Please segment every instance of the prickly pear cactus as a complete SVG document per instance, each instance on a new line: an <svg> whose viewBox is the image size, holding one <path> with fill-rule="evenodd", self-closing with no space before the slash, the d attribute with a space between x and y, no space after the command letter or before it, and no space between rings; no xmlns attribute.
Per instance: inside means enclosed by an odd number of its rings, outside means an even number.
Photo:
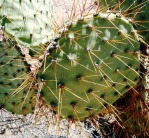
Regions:
<svg viewBox="0 0 149 138"><path fill-rule="evenodd" d="M35 51L39 51L37 50L42 48L41 47L43 46L38 44L42 44L50 40L53 34L52 25L52 11L53 9L52 4L53 4L51 0L39 0L41 1L35 0L1 0L0 3L0 22L1 26L4 26L5 31L9 36L14 37L14 38L19 44L27 46L33 49L34 47L31 46L37 46L36 49L33 50Z"/></svg>
<svg viewBox="0 0 149 138"><path fill-rule="evenodd" d="M116 100L129 89L136 85L139 81L139 71L138 73L140 67L139 56L138 54L140 45L138 41L138 37L132 25L123 17L119 18L114 14L105 13L101 13L93 16L88 16L77 21L73 21L68 28L64 28L59 39L55 39L52 46L49 49L44 61L43 66L38 75L40 79L39 87L41 88L41 95L48 105L50 105L53 109L59 116L67 118L82 119L92 114L92 115L96 114L102 110L102 109L107 107L107 105L112 106L111 104Z"/></svg>
<svg viewBox="0 0 149 138"><path fill-rule="evenodd" d="M5 37L1 42L0 40L0 109L5 109L13 113L19 114L26 115L33 112L35 107L36 90L35 89L33 86L33 79L29 70L29 67L24 60L23 56L20 52L19 48L17 46L16 42L13 41L9 38Z"/></svg>

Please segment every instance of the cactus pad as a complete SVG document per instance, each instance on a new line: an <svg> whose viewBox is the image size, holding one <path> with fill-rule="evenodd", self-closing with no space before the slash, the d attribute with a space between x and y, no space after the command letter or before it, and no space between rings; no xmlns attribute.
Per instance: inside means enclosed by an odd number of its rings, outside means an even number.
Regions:
<svg viewBox="0 0 149 138"><path fill-rule="evenodd" d="M51 15L52 9L52 1L50 0L39 0L41 1L35 0L1 0L0 3L0 20L1 25L5 27L5 31L11 36L14 36L16 40L19 44L30 46L39 46L34 49L34 50L38 51L40 44L47 42L51 37L53 32L52 31L52 13Z"/></svg>
<svg viewBox="0 0 149 138"><path fill-rule="evenodd" d="M16 45L16 42L12 41L11 39L5 38L4 40L0 42L0 108L3 108L13 113L25 115L34 111L35 101L35 96L36 92L34 88L32 86L31 88L32 81L33 82L29 74L29 68L27 64L26 64L22 55L20 54L19 49Z"/></svg>
<svg viewBox="0 0 149 138"><path fill-rule="evenodd" d="M98 4L100 4L100 8L104 11L110 10L112 12L117 13L117 15L123 15L123 16L132 20L132 22L135 26L141 35L144 36L144 39L148 44L149 40L149 30L148 32L149 26L149 18L148 14L149 8L149 1L145 0L113 0L101 0L103 1L97 0Z"/></svg>
<svg viewBox="0 0 149 138"><path fill-rule="evenodd" d="M134 20L135 20L137 28L140 32L144 39L147 43L148 45L149 43L149 18L148 14L149 8L149 1L143 0L144 1L140 2L140 7L139 5L140 11L136 16Z"/></svg>
<svg viewBox="0 0 149 138"><path fill-rule="evenodd" d="M67 28L63 29L63 32L60 37L53 46L49 47L49 56L46 55L46 60L43 65L38 75L40 80L41 95L47 104L51 105L51 106L55 112L62 117L69 117L77 119L82 119L92 114L96 114L109 105L110 105L129 89L136 85L139 81L139 74L138 72L140 67L139 56L138 57L140 43L139 44L137 35L132 25L123 17L119 18L114 14L105 13L101 13L93 16L88 16L83 19L80 19L76 21L73 21L71 25Z"/></svg>

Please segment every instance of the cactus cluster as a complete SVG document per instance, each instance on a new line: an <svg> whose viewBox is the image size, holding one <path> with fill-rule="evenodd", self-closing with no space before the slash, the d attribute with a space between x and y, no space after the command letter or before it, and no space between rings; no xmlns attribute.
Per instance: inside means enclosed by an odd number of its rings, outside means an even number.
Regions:
<svg viewBox="0 0 149 138"><path fill-rule="evenodd" d="M135 102L134 106L132 106L138 116L145 115L140 113L140 108L145 107L145 110L149 110L147 106L141 106L146 102L142 102L145 89L139 89L138 87L142 82L144 85L144 75L146 74L146 70L144 70L141 56L145 57L148 55L143 55L149 41L148 29L149 27L148 22L149 18L147 14L149 7L148 2L144 0L139 1L137 0L97 0L98 8L95 15L81 15L81 18L68 21L64 26L53 35L53 32L57 29L53 29L50 0L47 1L43 0L37 1L39 0L14 0L10 1L6 0L0 0L0 25L4 27L4 35L0 36L0 108L3 108L14 113L26 115L27 114L35 112L38 103L49 109L58 115L58 118L64 118L72 120L83 120L87 117L96 115L104 109L108 111L111 110L115 113L118 109L117 115L123 119L128 118L132 115L132 110L130 110L125 114L121 114L121 108L117 107L117 104L112 104L117 100L123 101L122 96L127 92L135 91L130 103ZM28 47L34 51L38 52L40 56L38 60L43 65L39 66L36 66L36 72L30 70L30 66L26 63L25 59L21 53L20 47ZM144 124L147 118L143 117L140 122L141 130L138 126L131 128L130 126L131 131L145 131L145 127L148 127L148 123ZM134 120L132 120L122 123L123 126L128 127L132 124ZM146 46L143 52L142 50L142 45ZM137 100L138 94L141 98Z"/></svg>

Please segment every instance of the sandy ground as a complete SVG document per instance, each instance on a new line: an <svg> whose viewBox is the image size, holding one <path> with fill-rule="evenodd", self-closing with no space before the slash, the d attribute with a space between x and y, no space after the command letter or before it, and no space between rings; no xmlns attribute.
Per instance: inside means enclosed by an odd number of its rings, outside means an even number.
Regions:
<svg viewBox="0 0 149 138"><path fill-rule="evenodd" d="M81 12L82 14L83 9L88 9L87 11L91 8L92 10L94 6L93 5L95 0L53 0L54 2L54 13L56 21L60 26L64 21L66 21L72 17L75 16L75 17L79 17L80 15Z"/></svg>

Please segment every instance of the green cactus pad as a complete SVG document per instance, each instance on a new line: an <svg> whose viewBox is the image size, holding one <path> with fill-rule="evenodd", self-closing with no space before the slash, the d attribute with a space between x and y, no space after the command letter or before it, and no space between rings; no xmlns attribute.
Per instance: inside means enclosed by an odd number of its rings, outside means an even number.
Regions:
<svg viewBox="0 0 149 138"><path fill-rule="evenodd" d="M100 4L100 8L104 10L113 10L113 12L117 12L116 11L118 12L116 13L121 12L123 13L129 10L130 11L129 15L134 15L134 13L132 12L136 6L141 5L143 6L146 2L146 0L130 0L132 1L128 0L96 0L96 3L99 4Z"/></svg>
<svg viewBox="0 0 149 138"><path fill-rule="evenodd" d="M140 7L139 5L140 9L140 13L137 14L134 20L135 20L137 28L142 36L143 36L144 40L148 43L146 44L149 44L149 18L148 14L149 8L149 1L143 0L144 1L140 2Z"/></svg>
<svg viewBox="0 0 149 138"><path fill-rule="evenodd" d="M35 107L35 101L36 91L32 86L31 88L32 80L30 76L29 78L29 67L25 62L23 56L20 54L19 49L16 45L17 44L13 41L7 38L0 42L0 108L3 108L13 113L25 115L33 112Z"/></svg>
<svg viewBox="0 0 149 138"><path fill-rule="evenodd" d="M45 43L51 39L53 33L52 28L52 1L50 0L39 0L41 1L35 0L1 0L0 3L0 24L5 27L5 31L11 36L14 36L17 42L22 45L29 46L32 50L34 47L32 46L36 46L36 49L33 50L37 51L40 50L42 46L43 45L38 45Z"/></svg>
<svg viewBox="0 0 149 138"><path fill-rule="evenodd" d="M41 95L47 104L51 105L54 111L62 117L69 117L77 119L82 119L92 114L97 114L104 108L108 105L110 105L116 100L130 88L136 85L139 81L139 75L138 71L140 67L140 64L138 54L140 45L138 41L137 35L133 27L126 19L117 17L115 14L102 13L92 16L88 16L83 19L79 19L78 21L74 21L68 28L63 29L61 36L57 41L57 46L55 42L53 47L49 48L49 54L46 59L38 75L40 79Z"/></svg>

